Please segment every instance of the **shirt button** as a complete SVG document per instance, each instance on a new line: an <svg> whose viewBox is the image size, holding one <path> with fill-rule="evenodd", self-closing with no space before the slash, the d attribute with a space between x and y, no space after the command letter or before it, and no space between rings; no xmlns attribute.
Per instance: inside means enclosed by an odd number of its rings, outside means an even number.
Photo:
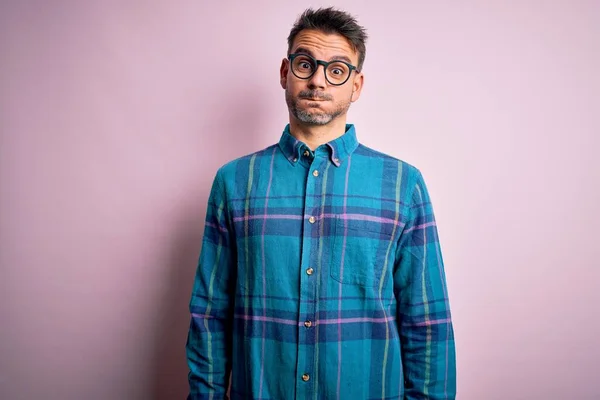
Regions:
<svg viewBox="0 0 600 400"><path fill-rule="evenodd" d="M308 157L310 154L311 153L307 150L302 154L306 157Z"/></svg>
<svg viewBox="0 0 600 400"><path fill-rule="evenodd" d="M334 162L338 163L339 162L339 158L334 158Z"/></svg>
<svg viewBox="0 0 600 400"><path fill-rule="evenodd" d="M320 176L319 175L319 174L318 170L314 170L313 172L313 176L316 177Z"/></svg>
<svg viewBox="0 0 600 400"><path fill-rule="evenodd" d="M310 328L312 326L312 322L308 320L304 322L304 326L307 328Z"/></svg>
<svg viewBox="0 0 600 400"><path fill-rule="evenodd" d="M306 270L307 275L312 275L314 271L314 269L310 267Z"/></svg>
<svg viewBox="0 0 600 400"><path fill-rule="evenodd" d="M306 382L307 381L311 378L310 377L308 373L307 375L306 373L302 375L302 380Z"/></svg>
<svg viewBox="0 0 600 400"><path fill-rule="evenodd" d="M293 162L297 162L298 160L299 159L295 158L294 157Z"/></svg>
<svg viewBox="0 0 600 400"><path fill-rule="evenodd" d="M314 224L316 220L314 216L311 216L309 219L309 223Z"/></svg>

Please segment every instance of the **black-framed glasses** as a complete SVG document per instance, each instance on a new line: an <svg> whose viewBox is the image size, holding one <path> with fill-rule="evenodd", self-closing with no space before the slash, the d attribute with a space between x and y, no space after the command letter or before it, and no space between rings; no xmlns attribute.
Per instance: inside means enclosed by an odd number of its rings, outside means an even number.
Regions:
<svg viewBox="0 0 600 400"><path fill-rule="evenodd" d="M312 77L317 70L319 65L323 65L325 78L330 85L339 86L347 82L353 70L358 71L356 67L346 62L339 60L335 60L328 62L322 60L318 60L306 54L300 53L287 55L291 65L291 69L294 75L301 79L308 79Z"/></svg>

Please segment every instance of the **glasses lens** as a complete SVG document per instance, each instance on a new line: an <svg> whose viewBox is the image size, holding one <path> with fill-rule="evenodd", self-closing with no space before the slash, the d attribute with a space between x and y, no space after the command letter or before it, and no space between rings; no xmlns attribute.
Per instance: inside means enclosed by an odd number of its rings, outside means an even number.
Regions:
<svg viewBox="0 0 600 400"><path fill-rule="evenodd" d="M326 72L327 77L329 81L333 84L340 84L346 81L351 71L349 67L345 64L341 62L334 62L327 67Z"/></svg>
<svg viewBox="0 0 600 400"><path fill-rule="evenodd" d="M292 68L295 74L301 78L306 78L310 77L313 73L315 68L314 61L310 57L302 55L298 55L300 56L295 57L292 63Z"/></svg>

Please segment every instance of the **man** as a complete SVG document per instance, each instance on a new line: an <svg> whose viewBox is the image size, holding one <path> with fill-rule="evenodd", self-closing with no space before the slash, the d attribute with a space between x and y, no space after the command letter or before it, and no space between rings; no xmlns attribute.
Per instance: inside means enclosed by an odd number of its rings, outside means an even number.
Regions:
<svg viewBox="0 0 600 400"><path fill-rule="evenodd" d="M209 200L203 244L190 304L191 322L186 349L189 368L190 399L226 399L229 386L231 399L453 399L455 395L455 348L442 259L432 207L421 173L412 165L359 144L355 127L345 122L350 104L359 98L363 85L362 67L365 56L365 30L347 13L330 8L304 11L288 37L288 56L281 63L280 82L285 92L290 118L278 144L224 165L216 174Z"/></svg>

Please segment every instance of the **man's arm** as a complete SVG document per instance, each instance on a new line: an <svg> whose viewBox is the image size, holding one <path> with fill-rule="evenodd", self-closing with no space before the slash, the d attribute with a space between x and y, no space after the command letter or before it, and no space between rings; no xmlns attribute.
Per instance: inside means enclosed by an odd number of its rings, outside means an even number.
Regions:
<svg viewBox="0 0 600 400"><path fill-rule="evenodd" d="M417 171L409 208L409 219L404 229L398 245L394 278L396 296L398 301L398 325L400 334L404 377L406 391L405 400L426 399L430 400L447 399L454 399L456 394L456 374L454 336L450 313L444 268L434 215L428 192L421 173Z"/></svg>
<svg viewBox="0 0 600 400"><path fill-rule="evenodd" d="M189 307L191 314L191 319L186 346L187 361L189 369L188 379L190 390L188 400L213 399L217 400L226 398L231 362L231 344L233 293L235 282L235 246L227 209L224 187L218 172L213 183L208 203L202 248L199 260Z"/></svg>

